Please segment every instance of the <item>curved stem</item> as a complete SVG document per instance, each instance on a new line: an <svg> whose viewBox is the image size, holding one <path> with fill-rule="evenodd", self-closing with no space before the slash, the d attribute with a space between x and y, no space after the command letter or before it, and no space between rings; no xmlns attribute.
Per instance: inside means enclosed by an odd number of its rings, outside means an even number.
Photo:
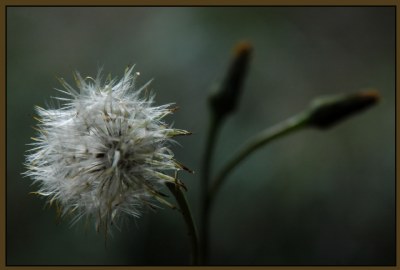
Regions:
<svg viewBox="0 0 400 270"><path fill-rule="evenodd" d="M299 114L277 125L263 131L252 138L246 143L243 146L238 152L217 175L209 191L209 195L208 199L210 207L221 186L228 175L235 167L253 152L258 149L262 146L274 140L292 132L299 129L303 128L307 123L311 114L307 111Z"/></svg>
<svg viewBox="0 0 400 270"><path fill-rule="evenodd" d="M189 238L190 236L191 248L192 252L191 261L193 265L199 265L199 249L197 232L192 214L191 213L189 206L184 194L179 186L173 183L167 182L166 184L169 189L174 196L179 206L179 208L184 218L188 230Z"/></svg>

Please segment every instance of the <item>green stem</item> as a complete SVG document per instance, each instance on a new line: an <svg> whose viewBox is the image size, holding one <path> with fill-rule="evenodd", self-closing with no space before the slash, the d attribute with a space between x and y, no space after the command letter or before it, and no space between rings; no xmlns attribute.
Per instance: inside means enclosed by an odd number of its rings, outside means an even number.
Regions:
<svg viewBox="0 0 400 270"><path fill-rule="evenodd" d="M179 206L179 208L182 214L188 230L188 233L190 238L192 254L191 255L191 261L193 265L199 265L199 249L197 232L192 214L191 213L189 206L184 194L179 186L173 183L167 182L166 184L169 189L174 196Z"/></svg>
<svg viewBox="0 0 400 270"><path fill-rule="evenodd" d="M206 147L202 163L202 170L201 193L201 232L200 250L201 258L201 263L206 265L208 255L209 243L209 215L208 211L209 207L209 195L208 195L211 170L212 158L217 135L219 130L221 120L222 119L214 115L213 115L210 122L206 142Z"/></svg>
<svg viewBox="0 0 400 270"><path fill-rule="evenodd" d="M258 149L262 146L274 140L306 126L310 116L310 112L305 111L277 125L263 131L252 138L248 141L217 175L209 191L208 203L209 209L212 203L216 196L221 186L228 175L235 167L253 152Z"/></svg>

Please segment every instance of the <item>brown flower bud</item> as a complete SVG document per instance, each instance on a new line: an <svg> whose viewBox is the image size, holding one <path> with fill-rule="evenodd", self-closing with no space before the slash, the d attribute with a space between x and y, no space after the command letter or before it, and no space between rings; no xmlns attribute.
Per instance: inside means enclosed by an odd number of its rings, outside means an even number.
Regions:
<svg viewBox="0 0 400 270"><path fill-rule="evenodd" d="M236 110L240 95L243 83L247 73L249 63L252 50L251 44L247 42L241 42L236 45L234 49L234 56L232 62L225 79L220 87L211 95L209 100L211 108L215 116L222 118L227 115L228 115Z"/></svg>
<svg viewBox="0 0 400 270"><path fill-rule="evenodd" d="M309 125L322 129L328 128L345 119L350 116L362 111L368 108L377 103L380 97L379 93L375 90L371 90L367 91L354 94L341 96L333 96L335 97L317 99L312 105L308 122Z"/></svg>

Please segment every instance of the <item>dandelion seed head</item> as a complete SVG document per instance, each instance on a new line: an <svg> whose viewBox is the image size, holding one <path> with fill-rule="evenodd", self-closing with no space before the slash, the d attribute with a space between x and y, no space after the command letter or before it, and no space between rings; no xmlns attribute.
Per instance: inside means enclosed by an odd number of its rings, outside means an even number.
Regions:
<svg viewBox="0 0 400 270"><path fill-rule="evenodd" d="M190 132L173 128L162 120L174 111L170 104L159 106L153 106L154 95L147 94L147 84L140 88L135 88L135 80L139 73L133 73L133 67L127 69L120 80L108 78L103 83L100 71L96 78L87 77L83 78L79 73L75 74L77 90L60 78L63 88L57 90L68 96L55 98L64 104L59 108L46 109L36 106L39 122L37 126L38 136L34 138L33 147L26 156L26 165L28 169L25 174L33 179L40 187L37 194L47 197L50 204L56 202L60 206L62 215L71 214L77 219L84 217L93 218L97 229L109 230L110 226L125 216L139 217L144 206L155 206L155 199L160 199L159 191L165 182L177 181L169 173L185 168L176 161L170 147L174 137L178 135L186 135Z"/></svg>

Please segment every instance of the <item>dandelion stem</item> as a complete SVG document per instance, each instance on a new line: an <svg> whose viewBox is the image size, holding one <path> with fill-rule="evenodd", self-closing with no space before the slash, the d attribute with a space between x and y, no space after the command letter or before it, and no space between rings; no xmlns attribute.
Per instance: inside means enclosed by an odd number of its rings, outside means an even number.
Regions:
<svg viewBox="0 0 400 270"><path fill-rule="evenodd" d="M167 182L166 184L169 189L174 196L178 204L183 217L187 227L191 245L191 250L192 252L191 257L191 261L192 265L199 265L199 252L198 237L196 228L193 217L190 210L189 205L182 190L180 186L173 183Z"/></svg>
<svg viewBox="0 0 400 270"><path fill-rule="evenodd" d="M201 260L202 264L206 264L207 259L208 255L209 239L209 193L208 195L209 186L211 171L212 158L215 146L216 140L217 135L220 127L221 118L215 115L212 115L208 130L205 153L204 154L202 164L202 170L201 193L202 202L201 209L201 235L200 248Z"/></svg>
<svg viewBox="0 0 400 270"><path fill-rule="evenodd" d="M235 167L252 153L264 145L270 142L283 136L307 126L308 120L310 115L308 111L301 113L278 124L261 132L252 138L246 143L244 144L238 152L226 165L215 178L209 191L208 204L209 202L209 209L213 200L217 194L221 186L226 178L229 174Z"/></svg>

